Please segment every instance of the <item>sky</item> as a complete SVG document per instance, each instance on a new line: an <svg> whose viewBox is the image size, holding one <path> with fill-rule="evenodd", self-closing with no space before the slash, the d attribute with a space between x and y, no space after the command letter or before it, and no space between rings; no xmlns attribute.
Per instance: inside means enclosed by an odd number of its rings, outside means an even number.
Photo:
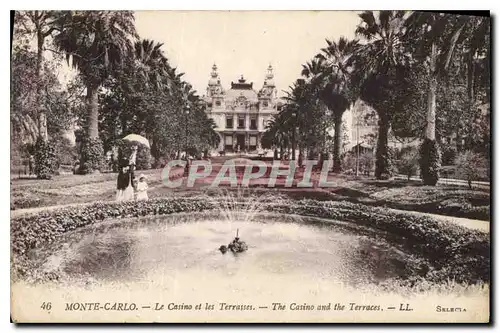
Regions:
<svg viewBox="0 0 500 333"><path fill-rule="evenodd" d="M163 43L163 50L172 65L185 74L184 80L192 84L199 95L205 94L213 63L217 64L222 86L229 90L231 81L236 82L242 74L248 82L253 82L256 90L261 89L269 64L273 65L276 86L281 95L300 75L302 65L319 52L321 48L326 46L325 38L336 40L340 37L354 38L354 31L360 20L356 12L348 11L190 11L136 11L136 30L140 37Z"/></svg>

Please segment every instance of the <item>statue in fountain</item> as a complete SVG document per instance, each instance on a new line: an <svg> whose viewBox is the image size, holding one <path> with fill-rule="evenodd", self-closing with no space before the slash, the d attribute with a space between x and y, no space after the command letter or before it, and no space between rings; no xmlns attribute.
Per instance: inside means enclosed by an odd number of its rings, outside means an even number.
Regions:
<svg viewBox="0 0 500 333"><path fill-rule="evenodd" d="M234 239L231 243L229 243L227 247L225 245L221 245L219 249L220 250L222 254L225 254L229 250L234 253L239 253L248 250L248 245L243 241L239 239L238 235L239 229L237 229L237 233L235 238Z"/></svg>

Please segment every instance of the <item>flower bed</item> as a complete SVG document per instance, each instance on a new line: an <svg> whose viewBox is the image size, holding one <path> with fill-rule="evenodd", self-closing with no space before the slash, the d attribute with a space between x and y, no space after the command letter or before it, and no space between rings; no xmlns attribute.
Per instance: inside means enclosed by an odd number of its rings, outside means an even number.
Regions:
<svg viewBox="0 0 500 333"><path fill-rule="evenodd" d="M489 282L490 266L490 245L489 234L472 230L447 222L443 222L427 217L418 217L409 214L388 212L382 208L373 207L345 202L303 200L288 204L262 203L261 210L278 213L317 216L335 220L346 221L361 226L386 232L391 242L399 243L412 253L420 255L428 261L430 266L429 271L424 273L426 279L434 281L445 281L450 278L460 282L472 283L482 281ZM170 214L178 212L197 212L215 209L219 206L217 200L197 197L193 198L157 199L146 202L98 203L88 206L60 209L60 210L19 217L11 220L11 239L13 278L28 276L31 268L27 254L30 249L42 246L51 242L64 233L82 227L108 219Z"/></svg>

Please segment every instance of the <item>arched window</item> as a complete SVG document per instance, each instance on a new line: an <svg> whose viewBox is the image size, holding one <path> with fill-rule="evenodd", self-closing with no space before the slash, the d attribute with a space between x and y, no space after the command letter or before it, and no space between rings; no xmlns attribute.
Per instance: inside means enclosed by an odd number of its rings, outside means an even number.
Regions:
<svg viewBox="0 0 500 333"><path fill-rule="evenodd" d="M263 104L264 107L268 107L268 102L266 101L264 101Z"/></svg>
<svg viewBox="0 0 500 333"><path fill-rule="evenodd" d="M221 106L221 101L216 101L215 104L217 106Z"/></svg>

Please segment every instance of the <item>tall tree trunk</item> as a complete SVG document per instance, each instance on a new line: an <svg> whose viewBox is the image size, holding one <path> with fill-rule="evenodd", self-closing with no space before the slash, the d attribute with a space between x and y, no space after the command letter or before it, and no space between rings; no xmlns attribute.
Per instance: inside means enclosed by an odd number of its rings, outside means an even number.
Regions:
<svg viewBox="0 0 500 333"><path fill-rule="evenodd" d="M467 55L467 85L468 101L471 107L474 103L474 79L475 75L474 66L474 56L471 50Z"/></svg>
<svg viewBox="0 0 500 333"><path fill-rule="evenodd" d="M87 134L90 139L94 139L99 137L98 128L98 87L91 83L87 84L87 104L88 102L87 108L88 112L87 117Z"/></svg>
<svg viewBox="0 0 500 333"><path fill-rule="evenodd" d="M39 179L50 179L57 168L57 162L54 147L48 144L47 118L42 99L42 91L44 87L42 80L43 48L45 36L43 30L43 11L35 11L31 13L31 18L34 25L37 41L37 51L35 81L36 97L35 95L36 108L37 129L38 135L36 142L36 147L34 156L35 162L35 173Z"/></svg>
<svg viewBox="0 0 500 333"><path fill-rule="evenodd" d="M474 89L474 75L475 77L474 68L474 55L471 50L467 55L467 102L468 112L474 113L473 109L474 109L475 100ZM466 140L464 149L470 149L471 142L469 142L470 136L468 136L464 139Z"/></svg>
<svg viewBox="0 0 500 333"><path fill-rule="evenodd" d="M431 49L430 66L429 90L428 99L427 120L426 131L426 135L425 137L429 140L434 141L435 139L436 127L435 129L436 107L436 102L437 80L437 72L436 68L437 56L437 46L434 42Z"/></svg>
<svg viewBox="0 0 500 333"><path fill-rule="evenodd" d="M336 113L335 112L334 125L334 139L333 162L333 172L338 173L340 173L342 169L341 163L340 152L341 154L342 134L342 114Z"/></svg>
<svg viewBox="0 0 500 333"><path fill-rule="evenodd" d="M37 33L37 51L36 74L36 79L35 77L36 85L36 105L38 113L38 126L39 138L44 142L48 142L47 120L46 113L44 108L42 104L42 99L41 97L43 85L41 81L42 74L43 52L44 37L40 26L39 28L38 23L36 27Z"/></svg>
<svg viewBox="0 0 500 333"><path fill-rule="evenodd" d="M301 142L302 141L299 141L298 146L299 153L298 158L298 166L302 168L304 156L303 150L303 146Z"/></svg>
<svg viewBox="0 0 500 333"><path fill-rule="evenodd" d="M291 146L292 152L291 156L291 160L295 160L296 158L296 129L294 126L292 129Z"/></svg>
<svg viewBox="0 0 500 333"><path fill-rule="evenodd" d="M429 90L428 99L427 124L425 138L420 151L420 162L421 176L424 184L435 186L439 180L440 158L439 150L436 140L436 129L435 125L436 113L436 102L437 80L437 55L438 55L436 43L433 43L431 48L430 63ZM460 140L460 136L456 139Z"/></svg>
<svg viewBox="0 0 500 333"><path fill-rule="evenodd" d="M388 143L388 137L390 125L388 116L386 111L379 112L378 131L378 136L376 152L376 158L375 177L378 179L386 179L390 177L391 169L391 162L389 154Z"/></svg>

